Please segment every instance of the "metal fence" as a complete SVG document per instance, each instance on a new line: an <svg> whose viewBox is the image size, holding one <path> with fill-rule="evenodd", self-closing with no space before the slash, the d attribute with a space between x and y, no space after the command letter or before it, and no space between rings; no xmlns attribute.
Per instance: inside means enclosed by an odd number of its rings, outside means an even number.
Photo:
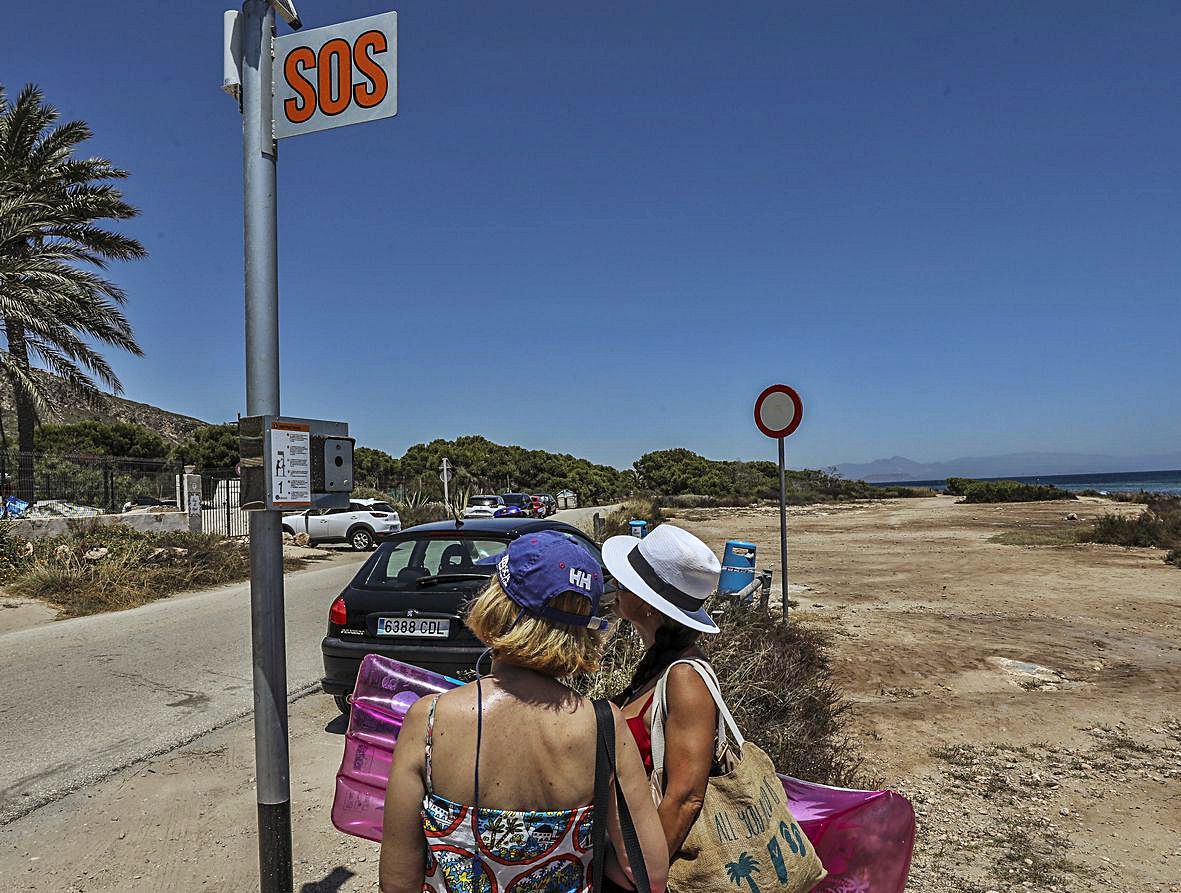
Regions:
<svg viewBox="0 0 1181 893"><path fill-rule="evenodd" d="M246 537L248 533L248 514L240 507L241 481L233 470L202 475L202 531L208 533L216 533L230 537Z"/></svg>
<svg viewBox="0 0 1181 893"><path fill-rule="evenodd" d="M182 470L178 462L120 457L28 453L0 450L0 489L4 497L0 504L0 515L7 517L46 515L88 515L120 512L136 506L177 507L177 476Z"/></svg>

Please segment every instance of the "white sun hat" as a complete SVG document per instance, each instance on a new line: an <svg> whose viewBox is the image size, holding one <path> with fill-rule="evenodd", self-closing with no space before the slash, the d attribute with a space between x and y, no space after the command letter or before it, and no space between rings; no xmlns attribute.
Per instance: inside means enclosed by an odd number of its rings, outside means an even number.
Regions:
<svg viewBox="0 0 1181 893"><path fill-rule="evenodd" d="M604 564L621 587L631 592L665 615L690 628L701 632L716 633L719 629L704 606L706 600L717 591L721 570L720 562L706 544L687 531L666 523L657 527L643 539L625 535L611 537L604 542L602 552Z"/></svg>

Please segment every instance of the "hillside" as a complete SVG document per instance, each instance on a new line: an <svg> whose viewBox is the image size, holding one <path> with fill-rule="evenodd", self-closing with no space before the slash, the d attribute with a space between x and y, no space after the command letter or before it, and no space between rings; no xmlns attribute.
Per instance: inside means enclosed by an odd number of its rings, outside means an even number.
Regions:
<svg viewBox="0 0 1181 893"><path fill-rule="evenodd" d="M113 396L103 396L97 405L85 403L63 385L58 378L39 371L46 390L51 396L52 415L42 421L60 423L70 423L90 419L106 422L124 422L138 424L153 430L170 442L179 443L196 430L209 424L198 419L166 411L151 405ZM12 388L6 379L0 377L0 419L10 443L16 439L16 419Z"/></svg>

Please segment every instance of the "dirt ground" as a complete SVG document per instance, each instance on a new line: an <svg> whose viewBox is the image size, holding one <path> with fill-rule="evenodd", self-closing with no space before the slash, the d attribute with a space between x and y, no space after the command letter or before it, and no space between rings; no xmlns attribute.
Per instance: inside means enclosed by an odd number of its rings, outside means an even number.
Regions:
<svg viewBox="0 0 1181 893"><path fill-rule="evenodd" d="M1136 511L1135 507L1093 501L992 506L959 505L942 498L792 509L790 553L794 618L831 629L835 672L854 706L853 725L871 777L912 797L921 822L910 886L913 891L1160 891L1181 892L1181 571L1163 564L1159 550L1083 545L1026 547L989 541L1004 531L1052 531L1067 527L1066 512L1088 519L1104 511ZM251 725L242 721L0 827L0 870L5 889L70 891L247 890L256 884ZM292 704L292 790L297 889L304 893L376 889L377 845L334 832L329 821L333 777L342 752L342 726L328 698L313 694ZM717 509L681 512L677 521L719 547L728 538L750 539L760 545L761 565L778 567L777 511Z"/></svg>
<svg viewBox="0 0 1181 893"><path fill-rule="evenodd" d="M920 823L910 891L1181 891L1181 571L1162 562L1162 551L1094 545L1014 546L989 541L1005 531L1049 532L1073 526L1064 517L1074 511L1083 522L1107 511L1134 513L1140 508L1098 500L1002 505L959 505L950 497L792 510L788 554L796 619L829 627L834 635L834 665L842 688L855 705L854 724L871 777L912 797ZM702 510L682 513L681 523L711 543L738 535L760 544L760 565L778 565L778 517L774 511Z"/></svg>

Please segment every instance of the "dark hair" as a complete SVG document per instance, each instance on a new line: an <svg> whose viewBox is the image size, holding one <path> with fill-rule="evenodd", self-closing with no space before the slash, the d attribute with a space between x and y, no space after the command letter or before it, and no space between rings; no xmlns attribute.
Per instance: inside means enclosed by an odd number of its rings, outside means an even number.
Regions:
<svg viewBox="0 0 1181 893"><path fill-rule="evenodd" d="M696 644L700 636L699 632L671 619L664 619L656 633L654 642L637 666L630 683L615 699L617 704L624 705L647 685L662 675L667 668L686 651Z"/></svg>

